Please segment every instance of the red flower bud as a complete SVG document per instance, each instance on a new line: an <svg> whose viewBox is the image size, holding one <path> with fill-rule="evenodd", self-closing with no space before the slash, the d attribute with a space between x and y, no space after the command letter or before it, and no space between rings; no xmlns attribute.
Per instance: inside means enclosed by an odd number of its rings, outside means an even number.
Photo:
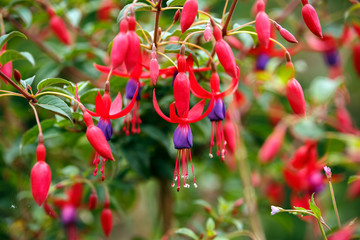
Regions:
<svg viewBox="0 0 360 240"><path fill-rule="evenodd" d="M180 23L182 32L183 33L192 25L194 21L197 14L198 9L198 5L197 0L187 0L183 7Z"/></svg>
<svg viewBox="0 0 360 240"><path fill-rule="evenodd" d="M14 78L18 83L20 83L21 77L21 76L20 72L16 69L15 68L13 72Z"/></svg>
<svg viewBox="0 0 360 240"><path fill-rule="evenodd" d="M303 91L301 86L298 81L294 78L292 78L292 79L288 81L286 88L286 95L288 100L291 107L294 112L295 113L299 115L305 115L305 101Z"/></svg>
<svg viewBox="0 0 360 240"><path fill-rule="evenodd" d="M287 30L286 29L281 27L282 26L276 23L275 24L276 28L279 32L282 37L287 41L291 43L298 43L298 42L294 36Z"/></svg>
<svg viewBox="0 0 360 240"><path fill-rule="evenodd" d="M317 14L316 11L313 6L307 3L307 0L306 3L303 2L302 15L306 25L313 34L321 38L322 38L322 34L320 22Z"/></svg>
<svg viewBox="0 0 360 240"><path fill-rule="evenodd" d="M255 28L258 35L258 38L260 45L264 46L266 48L268 47L271 29L271 24L268 15L263 11L261 11L257 13L256 17Z"/></svg>
<svg viewBox="0 0 360 240"><path fill-rule="evenodd" d="M103 231L106 236L109 237L112 230L112 214L111 210L107 207L103 209L101 215L101 222Z"/></svg>
<svg viewBox="0 0 360 240"><path fill-rule="evenodd" d="M71 44L71 40L70 35L63 20L58 16L57 15L53 15L50 20L50 26L52 30L59 40L62 42L66 45L70 45Z"/></svg>
<svg viewBox="0 0 360 240"><path fill-rule="evenodd" d="M210 41L212 36L212 32L210 24L210 22L208 22L204 31L204 38L206 42L209 42Z"/></svg>
<svg viewBox="0 0 360 240"><path fill-rule="evenodd" d="M111 51L111 67L114 69L118 68L119 66L123 64L124 61L127 54L128 46L128 38L126 34L128 27L128 23L126 19L127 18L123 18L120 24L120 31L116 36L113 41L113 43Z"/></svg>
<svg viewBox="0 0 360 240"><path fill-rule="evenodd" d="M90 210L96 209L95 208L97 204L97 197L98 199L97 195L95 191L93 191L89 197L89 203L88 201L89 206L88 204Z"/></svg>
<svg viewBox="0 0 360 240"><path fill-rule="evenodd" d="M275 128L272 134L268 136L268 137L260 149L258 154L258 158L259 158L261 162L266 163L272 161L280 149L282 145L284 136L286 131L286 126L280 123Z"/></svg>
<svg viewBox="0 0 360 240"><path fill-rule="evenodd" d="M173 24L174 23L175 23L179 20L180 16L180 10L177 10L174 16Z"/></svg>
<svg viewBox="0 0 360 240"><path fill-rule="evenodd" d="M150 63L150 78L153 85L155 86L159 76L159 65L157 59L155 46L153 46L152 57Z"/></svg>
<svg viewBox="0 0 360 240"><path fill-rule="evenodd" d="M33 197L36 202L40 207L46 199L50 187L51 179L51 172L50 168L46 162L44 161L39 161L37 162L36 162L31 171L31 188Z"/></svg>
<svg viewBox="0 0 360 240"><path fill-rule="evenodd" d="M135 31L136 23L135 17L132 9L132 12L128 22L128 26L129 30L127 33L128 43L128 50L127 50L125 62L128 73L130 73L136 65L138 62L141 52L140 45L140 41L138 36Z"/></svg>
<svg viewBox="0 0 360 240"><path fill-rule="evenodd" d="M231 48L227 42L222 39L220 30L216 27L213 27L214 31L213 29L214 36L217 42L216 41L215 47L215 51L221 64L224 68L225 72L229 75L234 78L237 78L239 74L236 63L234 55Z"/></svg>
<svg viewBox="0 0 360 240"><path fill-rule="evenodd" d="M358 75L359 77L360 75L360 43L356 43L358 44L354 45L353 50L353 62L356 72Z"/></svg>
<svg viewBox="0 0 360 240"><path fill-rule="evenodd" d="M101 129L96 126L93 125L93 122L91 117L89 113L85 112L83 114L83 118L87 127L86 135L89 142L95 150L101 156L105 158L105 159L114 160L111 149L106 139L104 134Z"/></svg>
<svg viewBox="0 0 360 240"><path fill-rule="evenodd" d="M46 202L45 202L43 206L43 208L46 214L51 217L57 219L58 217L57 213L56 213L50 205Z"/></svg>

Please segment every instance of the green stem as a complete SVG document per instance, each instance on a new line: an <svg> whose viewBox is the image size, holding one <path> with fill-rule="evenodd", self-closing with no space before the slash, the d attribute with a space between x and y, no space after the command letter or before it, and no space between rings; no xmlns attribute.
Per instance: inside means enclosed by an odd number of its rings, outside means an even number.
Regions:
<svg viewBox="0 0 360 240"><path fill-rule="evenodd" d="M237 3L238 1L239 0L234 0L230 8L228 16L226 19L224 24L222 28L222 35L225 36L227 35L227 28L229 24L234 11Z"/></svg>
<svg viewBox="0 0 360 240"><path fill-rule="evenodd" d="M327 240L327 238L323 227L319 219L317 219L318 224L321 231L322 236L324 240Z"/></svg>
<svg viewBox="0 0 360 240"><path fill-rule="evenodd" d="M27 99L30 101L35 102L36 104L37 100L38 99L36 99L24 90L21 88L11 79L1 71L0 72L0 76L3 78L15 88Z"/></svg>
<svg viewBox="0 0 360 240"><path fill-rule="evenodd" d="M331 181L329 179L329 187L331 195L333 205L337 220L337 222L340 229L341 225L341 224L339 215L336 202L335 197L335 196L332 185Z"/></svg>

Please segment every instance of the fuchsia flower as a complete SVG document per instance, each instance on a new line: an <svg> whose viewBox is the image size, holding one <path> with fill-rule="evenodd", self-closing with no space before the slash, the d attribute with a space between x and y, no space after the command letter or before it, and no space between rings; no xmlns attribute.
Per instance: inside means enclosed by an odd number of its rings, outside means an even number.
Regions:
<svg viewBox="0 0 360 240"><path fill-rule="evenodd" d="M258 39L261 46L262 45L266 48L268 47L271 30L271 24L268 16L265 12L265 4L263 0L258 0L257 8L257 12L255 24L255 28L258 35Z"/></svg>
<svg viewBox="0 0 360 240"><path fill-rule="evenodd" d="M193 23L196 17L198 9L198 5L197 0L187 0L184 5L183 8L180 21L181 29L182 33L184 33L187 29L191 28L190 27Z"/></svg>
<svg viewBox="0 0 360 240"><path fill-rule="evenodd" d="M186 188L190 187L189 182L188 164L190 158L190 163L195 187L197 187L192 163L191 148L193 145L193 137L189 123L193 123L199 121L208 115L214 106L214 98L212 98L208 109L202 114L205 104L205 98L198 103L189 111L190 91L190 82L185 73L187 66L184 55L186 47L182 46L180 57L178 59L178 73L174 81L174 97L175 101L170 106L170 118L163 114L158 104L155 93L155 88L153 92L153 104L156 111L162 118L171 123L179 123L174 133L173 138L174 147L177 149L177 154L173 180L172 186L174 187L177 180L177 191L180 191L180 174L184 181L184 187Z"/></svg>
<svg viewBox="0 0 360 240"><path fill-rule="evenodd" d="M71 44L71 40L70 35L64 22L60 17L56 15L53 9L49 8L47 8L48 15L50 16L50 26L54 33L60 41L66 45L70 45Z"/></svg>
<svg viewBox="0 0 360 240"><path fill-rule="evenodd" d="M308 3L308 0L301 0L303 5L302 11L302 15L305 23L309 29L312 33L320 38L324 37L322 35L322 34L320 22L317 14L316 11L313 6Z"/></svg>
<svg viewBox="0 0 360 240"><path fill-rule="evenodd" d="M258 153L258 157L262 163L267 163L273 160L278 152L282 146L284 138L284 136L286 132L286 125L280 122L275 128L273 132L269 135L260 149Z"/></svg>
<svg viewBox="0 0 360 240"><path fill-rule="evenodd" d="M110 58L111 64L111 69L115 69L119 67L124 63L127 53L129 43L128 42L128 37L126 33L128 29L128 22L126 18L123 18L120 23L119 32L116 36L113 41Z"/></svg>
<svg viewBox="0 0 360 240"><path fill-rule="evenodd" d="M132 6L131 10L131 14L128 21L128 30L127 34L128 42L127 50L125 58L125 62L126 68L129 73L132 72L132 71L137 64L139 59L141 60L141 54L140 41L138 36L135 31L136 25L136 23L134 9ZM121 46L121 48L125 48L125 46Z"/></svg>
<svg viewBox="0 0 360 240"><path fill-rule="evenodd" d="M196 97L201 98L210 99L214 98L214 106L212 110L208 116L211 122L211 128L210 151L209 156L213 158L212 149L214 145L214 135L215 135L217 150L217 156L221 156L222 161L224 161L226 153L224 133L222 121L224 120L226 111L224 102L222 97L232 94L237 89L239 77L239 70L237 67L237 76L233 78L231 84L227 90L223 92L220 92L220 80L218 75L216 71L216 67L214 65L210 81L211 89L211 93L203 89L198 83L195 78L194 72L190 69L189 73L189 77L191 85L191 90Z"/></svg>
<svg viewBox="0 0 360 240"><path fill-rule="evenodd" d="M100 90L98 93L95 100L95 113L83 107L82 111L85 111L83 117L86 124L88 126L87 135L89 141L96 151L95 158L93 164L96 166L94 172L94 176L98 175L97 174L97 166L100 162L100 156L103 157L102 167L100 171L102 172L102 180L104 180L104 170L105 172L104 164L107 159L113 160L110 147L107 142L110 140L113 132L112 126L110 120L120 118L124 116L130 112L135 104L136 99L134 96L133 98L127 107L122 110L122 98L120 92L112 103L109 93L109 86L107 82L105 85L105 91L103 96L100 95ZM93 126L93 122L90 116L96 117L100 117L97 127ZM76 97L79 102L80 100L78 94L77 87L76 89ZM138 84L135 93L135 96L139 90ZM101 135L99 132L100 129Z"/></svg>

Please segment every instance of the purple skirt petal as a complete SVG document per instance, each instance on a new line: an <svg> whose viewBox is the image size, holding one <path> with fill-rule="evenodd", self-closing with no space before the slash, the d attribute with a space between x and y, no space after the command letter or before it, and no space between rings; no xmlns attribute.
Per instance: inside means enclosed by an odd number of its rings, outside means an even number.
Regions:
<svg viewBox="0 0 360 240"><path fill-rule="evenodd" d="M258 55L258 56L256 60L256 70L265 70L268 62L269 60L269 56L266 54L262 54Z"/></svg>
<svg viewBox="0 0 360 240"><path fill-rule="evenodd" d="M178 126L175 130L174 134L173 135L173 139L174 147L177 149L188 149L192 147L193 145L193 138L190 126L188 125L178 125Z"/></svg>
<svg viewBox="0 0 360 240"><path fill-rule="evenodd" d="M127 83L125 90L125 97L128 99L132 99L136 91L137 87L137 86L139 82L131 78L130 78ZM139 89L138 93L136 97L136 100L140 100L141 96L141 87L139 87Z"/></svg>
<svg viewBox="0 0 360 240"><path fill-rule="evenodd" d="M340 63L340 57L338 52L335 48L334 50L328 51L324 53L324 57L325 63L329 66L338 66Z"/></svg>
<svg viewBox="0 0 360 240"><path fill-rule="evenodd" d="M97 127L99 127L101 129L105 136L107 141L109 141L111 139L113 132L113 130L112 125L110 120L107 120L100 118L99 123L98 121Z"/></svg>
<svg viewBox="0 0 360 240"><path fill-rule="evenodd" d="M215 101L215 102L212 110L207 117L211 120L209 121L220 121L224 119L225 117L225 105L222 99L220 98L216 100Z"/></svg>
<svg viewBox="0 0 360 240"><path fill-rule="evenodd" d="M76 221L76 208L74 206L70 205L66 205L63 209L62 207L61 216L61 221L63 225L65 225L74 224Z"/></svg>

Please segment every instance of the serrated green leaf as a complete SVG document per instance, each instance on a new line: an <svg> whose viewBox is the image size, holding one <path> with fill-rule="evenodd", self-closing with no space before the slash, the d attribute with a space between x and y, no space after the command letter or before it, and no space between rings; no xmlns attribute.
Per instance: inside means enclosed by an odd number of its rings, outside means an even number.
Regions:
<svg viewBox="0 0 360 240"><path fill-rule="evenodd" d="M324 77L318 77L316 78L315 78L310 87L310 90L311 98L314 102L322 104L327 102L331 100L335 93L336 89L340 86L341 82L341 81L332 80L328 78Z"/></svg>
<svg viewBox="0 0 360 240"><path fill-rule="evenodd" d="M293 129L298 136L304 139L321 139L324 135L324 131L322 127L316 123L315 123L313 119L309 118L299 121L294 127L293 125Z"/></svg>
<svg viewBox="0 0 360 240"><path fill-rule="evenodd" d="M186 236L190 238L195 240L199 240L199 239L196 235L191 229L185 228L179 228L181 229L177 229L175 232L175 234Z"/></svg>
<svg viewBox="0 0 360 240"><path fill-rule="evenodd" d="M135 8L135 11L150 11L152 8L152 6L144 3L137 3L134 8ZM131 3L126 5L125 5L121 11L120 12L117 18L117 23L119 23L122 19L124 16L125 11L128 10L128 12L130 12L130 8L129 7L134 4Z"/></svg>
<svg viewBox="0 0 360 240"><path fill-rule="evenodd" d="M37 124L33 127L23 134L22 139L20 145L20 152L24 146L30 143L31 143L35 142L37 138L39 133ZM53 127L56 121L55 119L49 119L42 121L40 124L43 132L52 127Z"/></svg>
<svg viewBox="0 0 360 240"><path fill-rule="evenodd" d="M320 210L317 206L314 200L314 194L316 193L313 193L310 200L309 201L309 206L312 211L316 217L316 218L320 220L321 216L321 212Z"/></svg>
<svg viewBox="0 0 360 240"><path fill-rule="evenodd" d="M45 88L52 85L59 84L70 85L74 86L75 85L71 82L67 80L60 78L47 78L42 80L38 83L37 88L39 92Z"/></svg>
<svg viewBox="0 0 360 240"><path fill-rule="evenodd" d="M28 61L33 65L35 65L35 61L32 55L28 52L19 52L15 50L5 50L0 56L0 64L4 65L5 64L8 62L17 60L22 59L24 59Z"/></svg>
<svg viewBox="0 0 360 240"><path fill-rule="evenodd" d="M166 4L168 7L179 6L183 6L185 4L186 0L168 0L166 3Z"/></svg>
<svg viewBox="0 0 360 240"><path fill-rule="evenodd" d="M23 34L23 33L16 31L12 31L14 32L11 32L7 34L2 35L0 38L0 49L2 49L3 45L12 38L17 37L21 37L27 39L26 35Z"/></svg>
<svg viewBox="0 0 360 240"><path fill-rule="evenodd" d="M53 112L67 118L72 122L73 122L71 109L70 108L63 100L57 97L49 95L41 97L40 97L37 104L38 106Z"/></svg>
<svg viewBox="0 0 360 240"><path fill-rule="evenodd" d="M29 85L31 88L31 86L35 78L35 76L32 77L25 80L20 80L21 85L26 89L27 89Z"/></svg>

